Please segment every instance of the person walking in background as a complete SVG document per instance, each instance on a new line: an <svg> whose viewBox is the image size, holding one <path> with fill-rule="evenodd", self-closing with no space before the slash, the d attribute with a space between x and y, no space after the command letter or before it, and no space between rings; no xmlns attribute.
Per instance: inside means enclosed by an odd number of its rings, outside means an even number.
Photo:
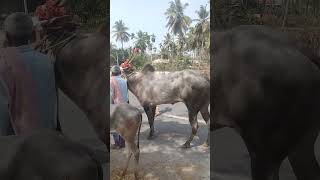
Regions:
<svg viewBox="0 0 320 180"><path fill-rule="evenodd" d="M119 66L113 66L111 69L110 88L110 92L112 104L127 103L129 103L128 90L127 84L127 80L123 79L121 76L121 71ZM115 144L111 145L112 150L113 149L120 148L124 148L125 146L125 142L119 134L115 132L116 133L112 133L114 140Z"/></svg>

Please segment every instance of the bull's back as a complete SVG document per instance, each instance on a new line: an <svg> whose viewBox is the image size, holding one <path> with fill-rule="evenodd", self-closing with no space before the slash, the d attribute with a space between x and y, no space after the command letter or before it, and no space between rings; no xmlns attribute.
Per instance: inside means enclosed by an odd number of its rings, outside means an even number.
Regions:
<svg viewBox="0 0 320 180"><path fill-rule="evenodd" d="M110 108L110 115L111 113L110 119L111 127L112 129L116 129L118 126L122 126L131 123L128 121L133 121L134 124L139 124L141 112L135 107L129 104L125 103L119 103L121 104L111 105Z"/></svg>
<svg viewBox="0 0 320 180"><path fill-rule="evenodd" d="M237 29L225 33L215 47L211 78L213 86L213 104L214 108L213 115L216 122L227 125L240 126L244 128L255 127L256 133L281 132L287 132L291 135L298 131L305 132L316 124L317 108L320 104L320 72L317 66L298 50L274 38L276 36L263 31L250 30L250 34L248 30Z"/></svg>
<svg viewBox="0 0 320 180"><path fill-rule="evenodd" d="M209 82L199 71L191 70L182 70L184 71L179 71L161 75L153 73L153 74L149 79L145 81L145 94L152 94L151 98L153 98L153 102L156 102L156 104L169 104L179 102L185 102L186 100L190 100L195 101L197 98L201 101L210 99L210 86Z"/></svg>

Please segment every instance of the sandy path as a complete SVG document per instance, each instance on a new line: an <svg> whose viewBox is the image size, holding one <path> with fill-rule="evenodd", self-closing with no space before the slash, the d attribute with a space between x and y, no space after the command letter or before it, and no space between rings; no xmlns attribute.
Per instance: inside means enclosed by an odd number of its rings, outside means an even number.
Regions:
<svg viewBox="0 0 320 180"><path fill-rule="evenodd" d="M155 118L155 134L156 136L154 140L147 140L149 129L146 114L143 115L143 124L141 129L140 142L140 155L139 176L141 179L164 180L196 180L209 179L210 175L210 149L202 146L207 136L207 126L199 114L199 128L198 133L194 140L190 149L181 149L180 146L184 143L191 132L191 128L187 119L187 110L183 103L178 103L175 105L160 105L160 111L167 111ZM111 160L110 166L111 180L117 180L119 177L125 164L127 149L123 150L112 150L110 158ZM129 166L129 172L125 179L133 179L132 169L133 161L132 159ZM139 104L135 98L131 95L130 99L130 103L140 108Z"/></svg>

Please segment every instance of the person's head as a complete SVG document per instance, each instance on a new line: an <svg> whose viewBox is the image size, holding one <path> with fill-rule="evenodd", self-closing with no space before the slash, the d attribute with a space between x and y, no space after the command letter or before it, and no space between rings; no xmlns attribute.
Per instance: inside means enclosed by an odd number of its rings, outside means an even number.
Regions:
<svg viewBox="0 0 320 180"><path fill-rule="evenodd" d="M31 17L22 12L18 12L10 15L5 19L4 24L4 30L6 35L6 39L9 46L19 46L28 44L31 39L32 39L33 23Z"/></svg>
<svg viewBox="0 0 320 180"><path fill-rule="evenodd" d="M113 66L111 69L111 74L112 76L116 76L121 75L121 71L119 66Z"/></svg>

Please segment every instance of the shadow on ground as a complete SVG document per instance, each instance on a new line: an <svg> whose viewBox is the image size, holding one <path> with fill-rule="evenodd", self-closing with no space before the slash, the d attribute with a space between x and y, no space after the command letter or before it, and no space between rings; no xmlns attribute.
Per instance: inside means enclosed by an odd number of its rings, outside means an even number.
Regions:
<svg viewBox="0 0 320 180"><path fill-rule="evenodd" d="M139 176L142 179L162 180L169 179L192 179L196 180L205 179L209 179L210 163L210 149L201 145L205 142L207 135L207 126L203 123L199 123L199 129L197 135L194 139L192 148L186 149L179 148L184 143L191 133L191 128L188 121L179 120L160 116L161 117L156 118L155 123L156 137L152 140L147 140L149 133L149 127L148 123L144 121L141 132L140 141L140 153ZM127 150L111 150L111 164L110 164L111 180L115 180L119 179L126 161L127 154ZM127 175L125 179L133 179L133 174L132 170L133 166L133 160L131 159Z"/></svg>

